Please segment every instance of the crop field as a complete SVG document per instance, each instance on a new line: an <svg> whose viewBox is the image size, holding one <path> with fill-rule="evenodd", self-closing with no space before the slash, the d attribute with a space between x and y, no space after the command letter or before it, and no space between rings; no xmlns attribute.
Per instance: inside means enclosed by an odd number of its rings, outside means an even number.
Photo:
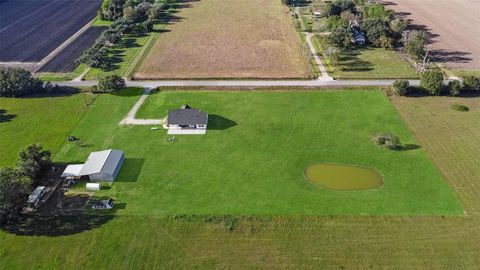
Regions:
<svg viewBox="0 0 480 270"><path fill-rule="evenodd" d="M81 55L83 51L92 46L95 42L95 41L106 28L107 27L91 27L87 30L51 60L40 69L39 68L38 72L60 72L65 73L74 71L77 66L75 62L77 58Z"/></svg>
<svg viewBox="0 0 480 270"><path fill-rule="evenodd" d="M477 142L480 138L478 131L480 99L426 97L422 98L394 98L393 103L414 134L422 148L438 167L465 208L466 216L273 216L179 216L161 217L154 215L76 216L56 217L40 220L21 227L4 227L0 232L0 269L44 269L61 268L65 269L106 268L127 269L131 268L154 269L210 269L214 268L229 269L337 269L395 268L400 269L475 269L480 263L479 253L480 229L479 167ZM96 119L96 126L109 130L114 126L109 120L120 118L126 112L118 108L131 106L137 98L127 91L123 96L104 97L97 99L93 114L101 114L113 109L112 117L108 114L103 125L101 119ZM451 111L449 107L453 102L468 105L472 111L465 113ZM143 115L162 114L152 108L144 107ZM79 124L84 125L94 117L87 115ZM119 143L120 138L109 137L107 141ZM109 109L101 109L100 105L110 104ZM174 182L174 180L161 188L168 189ZM112 132L104 132L104 137L108 137ZM140 179L135 184L142 184ZM166 164L155 164L159 167ZM244 123L239 121L238 127ZM149 143L148 147L156 146Z"/></svg>
<svg viewBox="0 0 480 270"><path fill-rule="evenodd" d="M364 214L397 215L401 214L460 215L464 212L437 170L426 157L423 149L416 149L416 143L382 93L369 91L317 92L174 92L159 92L149 97L139 113L139 118L162 118L168 109L178 108L185 103L208 112L210 116L210 129L205 136L182 136L174 143L167 141L166 130L152 131L146 126L118 126L119 121L128 113L129 105L139 97L101 96L71 134L84 139L88 147L79 147L73 143L66 143L56 157L64 162L84 160L91 151L111 147L121 149L127 153L125 165L112 189L100 192L104 195L113 197L126 206L119 214L195 215L202 214L267 215L319 215ZM317 162L358 165L377 170L384 177L384 185L377 190L340 193L319 188L306 181L303 174L306 167ZM404 151L389 151L377 147L371 141L372 134L386 131L399 135L408 146Z"/></svg>
<svg viewBox="0 0 480 270"><path fill-rule="evenodd" d="M479 128L480 124L480 98L422 97L424 98L394 98L393 102L432 160L439 168L450 184L457 191L460 200L465 207L467 215L480 216L480 181L480 174L478 158L480 153L480 149L474 145L480 138ZM451 104L461 104L469 107L470 112L460 112L450 109Z"/></svg>
<svg viewBox="0 0 480 270"><path fill-rule="evenodd" d="M0 24L0 62L36 62L40 61L71 36L84 26L96 16L96 11L100 5L100 0L55 0L49 1L45 0L27 1L6 0L0 2L1 17Z"/></svg>
<svg viewBox="0 0 480 270"><path fill-rule="evenodd" d="M0 167L11 165L15 163L19 151L28 145L35 143L41 143L44 148L54 152L58 150L86 111L83 93L70 96L57 97L21 98L14 99L10 98L0 98Z"/></svg>
<svg viewBox="0 0 480 270"><path fill-rule="evenodd" d="M302 47L290 17L288 8L279 1L259 0L224 1L220 0L203 0L201 1L186 1L175 18L160 36L141 66L135 75L136 79L191 78L308 78L312 76L308 63L302 51Z"/></svg>
<svg viewBox="0 0 480 270"><path fill-rule="evenodd" d="M453 1L447 0L390 0L384 2L388 7L403 15L412 22L414 28L427 30L431 38L429 46L436 61L444 64L450 68L478 69L480 65L480 37L478 29L478 25L480 25L480 18L478 14L480 7L480 2L476 0L457 0Z"/></svg>

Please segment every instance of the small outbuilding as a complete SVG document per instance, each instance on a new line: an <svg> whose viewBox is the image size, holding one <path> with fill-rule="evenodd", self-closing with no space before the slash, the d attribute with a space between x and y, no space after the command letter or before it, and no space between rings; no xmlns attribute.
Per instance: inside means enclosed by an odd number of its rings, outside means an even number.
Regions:
<svg viewBox="0 0 480 270"><path fill-rule="evenodd" d="M61 175L61 177L64 177L70 179L76 178L80 177L80 172L84 164L71 164L67 166Z"/></svg>
<svg viewBox="0 0 480 270"><path fill-rule="evenodd" d="M112 209L114 206L114 201L111 199L105 199L107 200L102 200L94 201L92 205L92 208L95 209Z"/></svg>
<svg viewBox="0 0 480 270"><path fill-rule="evenodd" d="M203 112L198 109L192 109L187 103L180 108L181 109L169 111L164 128L168 129L168 134L205 134L207 129L208 119L208 114Z"/></svg>

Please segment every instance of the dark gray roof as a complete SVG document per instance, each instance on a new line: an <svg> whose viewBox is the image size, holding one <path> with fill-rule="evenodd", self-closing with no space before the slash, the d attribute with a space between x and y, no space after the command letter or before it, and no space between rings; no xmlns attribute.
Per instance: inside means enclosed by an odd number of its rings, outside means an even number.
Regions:
<svg viewBox="0 0 480 270"><path fill-rule="evenodd" d="M167 124L172 125L207 125L208 119L208 114L205 113L197 109L196 109L184 108L186 109L181 109L169 111L167 120ZM189 107L188 104L187 107Z"/></svg>

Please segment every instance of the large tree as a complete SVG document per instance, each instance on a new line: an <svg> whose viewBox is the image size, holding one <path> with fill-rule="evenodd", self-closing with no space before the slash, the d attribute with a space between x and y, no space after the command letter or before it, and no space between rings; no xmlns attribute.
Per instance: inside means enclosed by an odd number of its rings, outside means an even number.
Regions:
<svg viewBox="0 0 480 270"><path fill-rule="evenodd" d="M17 68L6 68L4 69L0 69L0 96L9 97L16 97L31 94L44 92L43 86L43 82L39 79L33 78L30 72L23 69Z"/></svg>
<svg viewBox="0 0 480 270"><path fill-rule="evenodd" d="M107 20L114 21L122 17L123 15L123 11L125 4L125 0L103 0L101 7L101 11L100 14L102 18L102 19Z"/></svg>
<svg viewBox="0 0 480 270"><path fill-rule="evenodd" d="M426 43L427 41L425 33L422 31L414 31L406 35L405 40L404 39L405 45L405 52L408 54L417 61L422 60L425 55L427 51L426 47Z"/></svg>
<svg viewBox="0 0 480 270"><path fill-rule="evenodd" d="M111 74L113 75L108 75L104 77L100 77L98 80L97 91L104 92L116 92L121 90L125 88L126 87L125 80L121 77L115 74Z"/></svg>
<svg viewBox="0 0 480 270"><path fill-rule="evenodd" d="M50 151L43 150L42 146L39 144L33 144L28 146L24 149L19 152L19 159L16 166L18 172L34 180L38 179L43 168L51 163L51 155Z"/></svg>
<svg viewBox="0 0 480 270"><path fill-rule="evenodd" d="M420 82L420 86L424 89L425 89L427 93L433 96L440 95L441 92L444 86L443 83L443 75L441 71L437 70L430 70L423 72L421 75Z"/></svg>
<svg viewBox="0 0 480 270"><path fill-rule="evenodd" d="M348 22L342 19L338 16L331 16L327 22L327 26L330 32L330 34L328 38L330 43L335 46L339 48L346 47L351 44L351 39L353 34Z"/></svg>
<svg viewBox="0 0 480 270"><path fill-rule="evenodd" d="M3 224L10 220L13 220L17 218L24 204L29 191L29 187L31 183L31 179L28 177L23 175L16 170L12 168L6 168L8 167L0 169L0 224Z"/></svg>
<svg viewBox="0 0 480 270"><path fill-rule="evenodd" d="M377 47L384 47L382 43L385 39L381 37L388 37L388 28L383 20L379 18L372 18L365 21L364 21L362 26L366 33L369 42L373 45Z"/></svg>

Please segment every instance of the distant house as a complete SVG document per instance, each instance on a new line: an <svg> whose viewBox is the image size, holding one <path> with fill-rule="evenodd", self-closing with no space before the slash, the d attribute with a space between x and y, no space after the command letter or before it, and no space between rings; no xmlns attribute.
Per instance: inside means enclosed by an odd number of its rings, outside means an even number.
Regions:
<svg viewBox="0 0 480 270"><path fill-rule="evenodd" d="M168 130L168 134L205 134L207 129L208 119L208 114L201 111L197 109L192 109L187 103L180 108L181 109L169 111L164 127Z"/></svg>
<svg viewBox="0 0 480 270"><path fill-rule="evenodd" d="M366 42L366 38L364 32L362 31L360 26L358 22L356 21L354 21L350 23L350 27L351 27L353 34L353 38L352 36L351 42L356 45L364 45Z"/></svg>
<svg viewBox="0 0 480 270"><path fill-rule="evenodd" d="M36 207L40 201L46 193L46 187L44 186L38 186L29 196L27 200L27 205L32 208Z"/></svg>
<svg viewBox="0 0 480 270"><path fill-rule="evenodd" d="M76 164L68 165L62 174L62 177L76 177L87 176L92 181L109 181L111 182L115 180L123 164L124 160L124 152L119 150L111 149L97 152L91 152L87 160L84 164Z"/></svg>

